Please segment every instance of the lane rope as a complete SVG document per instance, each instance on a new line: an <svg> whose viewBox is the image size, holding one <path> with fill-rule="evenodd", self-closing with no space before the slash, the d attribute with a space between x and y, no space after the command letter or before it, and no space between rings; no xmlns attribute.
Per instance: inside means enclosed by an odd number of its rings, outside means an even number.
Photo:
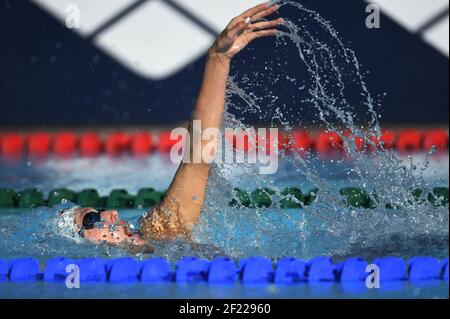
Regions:
<svg viewBox="0 0 450 319"><path fill-rule="evenodd" d="M21 258L8 261L0 259L0 281L19 282L31 282L35 281L54 282L64 282L73 271L73 267L67 270L69 265L77 265L80 282L133 283L155 283L174 282L178 284L187 283L205 282L211 284L228 284L238 282L245 284L266 284L273 283L279 285L302 283L312 284L323 283L337 283L351 286L357 284L356 288L365 285L368 277L374 275L372 267L368 268L369 263L361 258L350 258L336 265L330 257L319 257L306 261L290 257L281 259L276 262L264 257L252 257L243 259L236 262L227 257L217 258L211 261L193 257L183 257L173 265L167 260L163 258L153 258L140 261L129 257L113 259L94 258L74 259L63 257L48 259L42 269L38 260L33 258ZM448 281L449 275L448 258L442 261L433 257L414 257L406 261L397 257L383 257L373 260L371 265L377 265L380 285L396 282Z"/></svg>
<svg viewBox="0 0 450 319"><path fill-rule="evenodd" d="M131 133L116 131L103 136L97 132L89 132L77 133L67 131L58 133L38 132L23 134L16 132L0 133L0 154L6 156L19 156L23 155L38 156L55 155L63 157L77 155L89 157L93 157L105 154L112 156L116 156L124 154L130 154L136 156L144 156L157 151L164 154L170 153L171 148L180 140L170 140L170 131L156 132L150 132L142 131ZM228 141L237 149L248 151L252 147L284 149L293 152L303 152L307 151L325 155L331 153L344 153L343 140L337 133L323 131L313 134L296 129L289 137L280 132L277 145L264 138L243 133L244 142ZM423 130L408 129L400 131L384 130L380 139L371 139L374 145L404 153L428 152L434 148L437 153L448 151L449 141L449 136L447 131L441 129ZM342 136L355 139L356 149L361 152L373 152L373 145L367 145L362 138L350 136L348 132L343 132Z"/></svg>
<svg viewBox="0 0 450 319"><path fill-rule="evenodd" d="M64 188L53 189L45 197L43 192L36 188L29 188L19 191L8 189L0 189L0 208L34 208L46 206L52 207L61 203L70 202L86 207L92 207L114 209L123 209L127 208L146 209L160 203L165 196L165 192L156 190L152 188L141 188L136 195L129 194L127 190L121 189L112 190L108 196L101 196L98 190L91 188L85 189L79 192ZM259 188L251 192L235 188L229 199L229 206L237 208L267 208L298 209L312 205L320 194L320 189L315 188L305 192L296 187L288 187L280 192L269 188ZM375 209L380 205L377 201L377 194L370 194L364 189L353 187L339 189L343 205L356 208ZM411 201L415 201L420 204L427 201L435 207L449 206L449 188L443 187L436 187L430 193L420 189L411 189ZM393 205L387 204L385 208L396 209Z"/></svg>

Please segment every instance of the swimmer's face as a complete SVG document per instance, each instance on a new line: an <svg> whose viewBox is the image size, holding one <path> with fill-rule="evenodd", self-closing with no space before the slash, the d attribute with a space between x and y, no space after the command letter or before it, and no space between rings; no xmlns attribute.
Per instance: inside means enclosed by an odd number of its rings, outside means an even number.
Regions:
<svg viewBox="0 0 450 319"><path fill-rule="evenodd" d="M83 229L83 235L85 239L98 243L105 242L116 244L120 244L127 243L139 245L144 243L138 234L133 233L129 228L127 223L119 218L119 213L115 210L103 211L99 212L100 218L99 222L95 222L95 226L87 230L83 225L83 221L89 220L90 217L97 217L94 215L98 215L98 210L91 208L79 208L76 213L75 222L79 227Z"/></svg>

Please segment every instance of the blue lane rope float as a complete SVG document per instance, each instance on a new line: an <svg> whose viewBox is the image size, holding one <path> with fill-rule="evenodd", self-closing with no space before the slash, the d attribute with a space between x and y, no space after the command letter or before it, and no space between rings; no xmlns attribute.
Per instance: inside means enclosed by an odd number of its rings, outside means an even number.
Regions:
<svg viewBox="0 0 450 319"><path fill-rule="evenodd" d="M148 283L160 283L170 281L172 280L171 265L166 259L162 258L152 258L154 259L149 259L143 262L143 265L141 271L141 282Z"/></svg>
<svg viewBox="0 0 450 319"><path fill-rule="evenodd" d="M441 275L441 262L437 258L427 257L415 257L410 260L408 264L409 280L431 280L437 278Z"/></svg>
<svg viewBox="0 0 450 319"><path fill-rule="evenodd" d="M209 271L208 275L208 279L209 283L214 284L228 284L236 282L238 279L238 271L234 262L229 258L218 258L212 262Z"/></svg>
<svg viewBox="0 0 450 319"><path fill-rule="evenodd" d="M244 259L239 262L240 278L243 283L249 284L266 283L270 282L273 274L272 261L266 258L262 257L249 257L251 258Z"/></svg>
<svg viewBox="0 0 450 319"><path fill-rule="evenodd" d="M1 259L0 260L0 282L6 281L8 277L9 273L9 268L10 268L7 262Z"/></svg>
<svg viewBox="0 0 450 319"><path fill-rule="evenodd" d="M442 276L444 280L448 281L449 279L449 260L447 257L447 259L443 261L442 266L442 272L443 272Z"/></svg>
<svg viewBox="0 0 450 319"><path fill-rule="evenodd" d="M30 258L19 258L21 259L16 259L11 262L9 272L9 279L11 282L22 281L33 281L38 280L42 278L42 274L40 271L40 267L39 263L36 259Z"/></svg>
<svg viewBox="0 0 450 319"><path fill-rule="evenodd" d="M343 283L348 282L353 282L364 281L367 276L366 267L367 269L368 264L366 261L360 258L351 258L338 265L337 268L338 280Z"/></svg>
<svg viewBox="0 0 450 319"><path fill-rule="evenodd" d="M70 259L66 258L54 258L47 261L45 269L43 273L43 280L49 282L63 281L65 280L67 275L66 268L67 266L71 264L75 264L75 260Z"/></svg>
<svg viewBox="0 0 450 319"><path fill-rule="evenodd" d="M275 272L274 279L274 283L279 284L291 284L306 281L307 277L306 276L306 267L307 263L303 260L297 259L291 257L287 257L282 259L277 262L277 266Z"/></svg>
<svg viewBox="0 0 450 319"><path fill-rule="evenodd" d="M300 259L292 258L283 258L274 264L270 259L263 257L252 257L240 260L237 266L232 259L225 257L210 261L194 257L185 257L178 261L173 269L170 262L162 258L155 258L139 261L129 257L114 259L91 258L75 259L59 257L48 260L43 268L35 258L23 258L7 261L0 259L0 281L19 282L39 281L52 282L64 282L71 273L67 271L69 265L78 265L80 282L96 282L120 284L125 283L142 283L146 284L175 282L179 284L203 282L213 284L231 284L240 281L244 284L265 284L274 283L278 285L287 285L299 283L315 284L320 283L338 283L342 285L363 284L368 276L367 269L368 262L360 258L352 258L335 265L329 257L316 257L307 262ZM449 267L448 258L443 261L432 257L414 257L407 261L397 257L382 257L372 262L380 268L380 281L384 283L427 281L443 280L448 282L449 274Z"/></svg>
<svg viewBox="0 0 450 319"><path fill-rule="evenodd" d="M405 261L401 258L395 257L385 257L377 259L372 262L379 267L380 271L380 281L382 282L397 281L401 281L406 279L406 265Z"/></svg>
<svg viewBox="0 0 450 319"><path fill-rule="evenodd" d="M176 272L175 279L177 283L190 283L204 281L208 280L208 272L211 265L210 261L205 260L194 257L185 257L176 263Z"/></svg>
<svg viewBox="0 0 450 319"><path fill-rule="evenodd" d="M107 264L107 271L109 268L109 280L111 283L132 282L138 282L139 276L141 266L139 262L132 258L126 257L128 258L121 258L112 260L108 268Z"/></svg>
<svg viewBox="0 0 450 319"><path fill-rule="evenodd" d="M77 263L80 270L80 281L85 282L107 282L107 272L103 270L107 268L107 261L102 259L94 258L86 258L81 260Z"/></svg>
<svg viewBox="0 0 450 319"><path fill-rule="evenodd" d="M332 263L331 258L327 257L316 257L311 260L307 263L306 270L306 275L308 279L308 282L316 283L319 282L332 282L336 281L337 266Z"/></svg>

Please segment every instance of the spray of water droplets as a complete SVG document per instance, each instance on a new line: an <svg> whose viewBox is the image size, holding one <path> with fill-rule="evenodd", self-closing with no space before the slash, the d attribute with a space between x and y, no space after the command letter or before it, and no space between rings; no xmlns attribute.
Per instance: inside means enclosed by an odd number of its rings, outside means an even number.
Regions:
<svg viewBox="0 0 450 319"><path fill-rule="evenodd" d="M281 150L279 155L295 169L299 175L320 190L315 203L299 212L291 212L277 208L265 209L232 209L228 206L235 180L250 180L260 188L269 187L276 190L274 201L280 198L281 189L276 188L271 177L258 174L257 166L219 163L215 165L208 189L207 203L200 226L196 232L196 240L220 246L232 256L241 257L256 254L276 258L288 255L306 258L318 255L330 255L335 256L356 255L372 257L383 254L411 255L436 251L448 251L448 208L434 208L425 199L431 188L422 177L422 170L413 164L407 165L392 152L383 147L379 112L367 86L355 52L346 46L333 26L317 13L293 1L285 1L281 5L289 10L298 10L297 21L286 19L273 47L267 48L267 61L256 61L250 48L241 62L240 71L229 78L227 105L223 126L246 129L245 114L258 114L260 121L269 121L272 126L281 128L289 134L295 127L303 127L302 118L304 114L313 114L316 127L335 133L343 139L346 159L329 159L327 165L339 166L350 185L365 189L377 206L375 210L347 208L336 187L321 171L316 155L300 153L288 154ZM359 137L372 151L370 156L358 149L355 137ZM413 188L424 190L419 200L412 195ZM236 118L236 111L244 118ZM426 157L424 167L429 164Z"/></svg>

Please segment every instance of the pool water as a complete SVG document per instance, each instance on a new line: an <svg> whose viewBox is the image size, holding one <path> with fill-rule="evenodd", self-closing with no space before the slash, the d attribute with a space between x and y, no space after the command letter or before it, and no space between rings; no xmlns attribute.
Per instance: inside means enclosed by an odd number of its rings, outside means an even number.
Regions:
<svg viewBox="0 0 450 319"><path fill-rule="evenodd" d="M207 199L206 207L194 232L194 244L183 241L165 242L154 242L155 251L154 255L141 257L161 256L174 262L186 255L209 259L225 255L237 259L253 256L263 256L276 260L283 257L291 256L307 260L317 256L332 256L337 262L348 257L362 257L368 260L387 255L393 255L405 258L421 255L431 256L443 259L448 256L448 208L427 208L427 214L416 215L412 212L377 209L372 210L348 208L344 206L337 210L322 211L324 206L319 206L319 211L313 205L304 209L288 209L270 208L258 209L225 207L218 209L216 200L211 205ZM102 195L106 195L113 189L127 189L131 194L144 187L153 187L159 190L166 190L177 168L165 156L156 154L146 159L136 159L131 157L84 159L78 158L59 160L53 158L43 159L38 162L25 159L13 162L2 162L0 166L0 186L20 190L27 187L38 187L45 193L56 187L64 187L79 191L85 188L96 188ZM59 235L55 226L55 209L43 207L32 210L4 209L0 211L0 256L4 259L32 256L43 262L50 258L58 256L68 256L72 258L93 257L112 257L130 256L126 251L103 245L96 246L85 242L78 243ZM281 161L278 173L271 177L271 187L280 188L295 186L307 191L314 185L298 175L288 162ZM423 176L431 186L448 186L448 154L431 160ZM351 185L346 176L342 176L339 167L323 167L321 162L323 174L336 189ZM231 186L251 190L259 186L252 180L244 180L237 174L226 177ZM122 217L136 226L139 222L139 218L146 210L130 209L120 211ZM226 197L225 184L217 196ZM421 161L421 156L415 156L416 161ZM208 197L215 197L214 193L209 193ZM226 203L231 199L223 198Z"/></svg>
<svg viewBox="0 0 450 319"><path fill-rule="evenodd" d="M220 256L229 256L235 260L251 256L265 256L275 261L288 255L306 260L319 256L331 256L336 263L351 257L361 257L368 261L384 256L398 256L406 259L416 256L431 256L441 259L448 257L448 207L420 209L416 211L376 209L371 210L349 208L344 205L339 208L318 202L304 209L289 209L271 208L257 209L228 207L230 191L235 186L250 191L261 186L261 180L245 177L237 169L218 181L227 181L220 188L209 185L205 208L194 232L194 242L190 243L183 240L152 242L155 250L154 254L132 255L126 251L114 247L74 241L60 235L55 224L57 208L15 209L0 209L0 257L6 260L23 257L34 257L44 264L49 258L63 256L74 258L97 257L104 258L133 257L140 260L157 256L166 258L173 264L184 256L195 256L210 260ZM20 283L0 282L0 297L13 298L264 298L448 298L448 282L431 282L382 284L383 289L367 290L364 285L298 284L291 286L279 286L271 285L255 287L240 284L217 286L202 283L187 285L172 283L161 285L134 284L130 285L102 284L85 284L79 289L67 289L64 284L37 282ZM53 158L10 160L2 159L0 165L0 188L11 188L18 190L34 186L46 193L55 188L63 187L79 191L85 188L95 188L104 196L114 189L125 189L134 194L142 187L152 187L158 190L166 190L177 168L165 155L155 154L142 160L127 156L114 158L105 157L61 159ZM335 162L318 158L310 163L327 181L329 187L334 188L337 200L340 187L353 186L352 180L344 173L351 164L344 161ZM278 172L262 183L276 189L294 186L307 190L315 186L293 168L290 161L282 159ZM432 158L420 174L428 185L448 187L448 154ZM136 226L145 210L129 209L120 211L123 218ZM412 160L420 165L426 155L402 158L406 163ZM212 175L221 174L214 167Z"/></svg>
<svg viewBox="0 0 450 319"><path fill-rule="evenodd" d="M237 283L230 285L210 285L205 283L189 284L179 284L171 283L155 285L135 284L82 284L79 289L68 289L61 283L46 283L42 282L26 283L0 283L0 298L86 298L93 299L97 298L126 299L138 298L183 299L236 299L263 299L267 298L296 299L321 298L356 299L390 299L394 298L405 299L420 299L449 298L449 289L448 282L437 282L407 283L396 283L382 286L382 289L375 289L369 290L365 288L364 284L354 285L319 284L315 285L299 284L286 286L264 285L249 286Z"/></svg>

